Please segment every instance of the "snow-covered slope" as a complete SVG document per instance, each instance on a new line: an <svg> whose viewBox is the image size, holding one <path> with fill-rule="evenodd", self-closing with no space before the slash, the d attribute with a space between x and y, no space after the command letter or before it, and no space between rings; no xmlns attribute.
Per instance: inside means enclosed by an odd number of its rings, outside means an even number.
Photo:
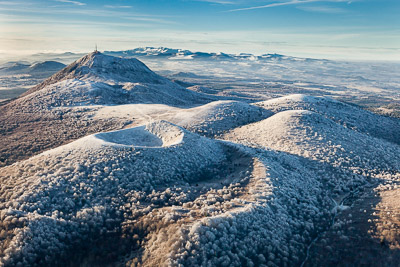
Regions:
<svg viewBox="0 0 400 267"><path fill-rule="evenodd" d="M152 105L134 104L114 106L97 106L93 108L95 114L95 118L110 120L118 120L127 123L131 122L135 117L135 124L139 124L162 119L173 123L183 127L191 131L207 136L212 137L234 128L264 119L272 115L273 113L262 108L242 102L234 101L215 101L208 104L192 108L179 108L162 105ZM79 112L79 107L70 112Z"/></svg>
<svg viewBox="0 0 400 267"><path fill-rule="evenodd" d="M105 55L98 52L94 52L81 58L33 88L19 98L0 106L0 166L8 165L19 159L24 159L48 149L96 132L121 129L125 123L118 120L92 120L92 107L100 105L107 106L125 104L162 104L170 106L187 108L201 105L220 98L196 92L187 89L160 76L153 72L137 59L125 59ZM56 109L59 107L77 107L88 106L88 108L69 113L65 110ZM130 118L129 124L136 118ZM38 133L40 127L41 134Z"/></svg>
<svg viewBox="0 0 400 267"><path fill-rule="evenodd" d="M344 184L334 180L326 181L330 184L335 187L336 191L341 192L348 190L359 180L357 175L365 176L363 178L381 178L387 175L400 175L400 147L387 141L364 134L345 127L322 115L311 111L301 110L286 110L278 113L262 121L247 125L233 130L224 137L226 140L237 141L246 144L269 148L297 155L321 163L320 169L332 167L339 168L347 177L348 181Z"/></svg>
<svg viewBox="0 0 400 267"><path fill-rule="evenodd" d="M145 192L151 193L153 189L179 186L194 182L202 178L206 167L207 171L220 164L226 158L221 144L190 133L172 124L163 121L136 128L93 135L78 140L72 143L46 152L30 159L1 169L0 176L2 186L0 193L2 200L0 204L2 245L0 249L1 264L12 265L19 263L26 265L51 263L77 243L83 245L87 236L104 231L111 231L124 215L120 213L126 205L131 205L130 201L136 193ZM135 201L134 205L141 205Z"/></svg>
<svg viewBox="0 0 400 267"><path fill-rule="evenodd" d="M25 96L5 106L0 116L7 125L4 132L11 132L28 120L35 131L27 144L33 148L48 128L69 142L69 133L97 125L114 129L107 132L101 131L0 169L0 265L11 266L53 265L190 266L300 266L306 258L309 246L325 230L332 229L336 216L344 208L342 199L357 198L357 192L388 182L397 184L400 180L400 147L398 143L398 121L388 119L331 99L297 95L252 104L236 101L211 101L208 97L178 86L152 72L137 60L116 58L94 53L76 62L37 87ZM47 119L55 124L37 130ZM225 140L213 140L197 134L218 138ZM37 105L44 109L35 113ZM136 127L117 130L132 125Z"/></svg>
<svg viewBox="0 0 400 267"><path fill-rule="evenodd" d="M152 103L174 105L191 105L209 102L211 98L205 95L188 90L160 76L153 72L138 60L133 58L127 59L109 56L97 52L93 52L71 64L45 81L29 90L19 101L19 105L23 104L46 105L57 106L91 104L115 104L138 103Z"/></svg>
<svg viewBox="0 0 400 267"><path fill-rule="evenodd" d="M33 265L85 262L90 265L106 264L155 266L165 264L190 266L219 265L224 266L263 265L300 265L304 258L308 245L318 234L331 226L332 219L341 207L336 204L345 194L382 180L400 180L400 149L397 145L349 129L315 112L300 110L288 110L276 114L264 120L238 128L225 135L225 139L242 143L248 146L206 139L165 121L154 122L143 126L117 131L94 134L26 160L1 169L0 214L4 245L0 253L2 261L7 267L16 264Z"/></svg>
<svg viewBox="0 0 400 267"><path fill-rule="evenodd" d="M4 265L41 265L85 262L90 265L105 264L134 264L139 262L146 266L152 266L165 264L191 266L208 265L237 266L257 264L292 265L301 263L307 243L330 219L334 205L330 197L330 189L324 185L314 170L305 166L301 158L273 151L257 150L200 137L170 123L161 121L135 128L92 135L26 160L1 169L0 211L3 246L0 250L0 258Z"/></svg>
<svg viewBox="0 0 400 267"><path fill-rule="evenodd" d="M298 94L283 97L256 103L256 105L262 107L275 113L287 110L309 110L320 114L342 125L347 128L355 130L375 137L384 139L395 143L400 144L400 125L399 120L391 118L380 116L351 105L325 97L317 97Z"/></svg>
<svg viewBox="0 0 400 267"><path fill-rule="evenodd" d="M266 118L272 115L272 113L261 108L250 105L246 103L235 101L217 101L198 107L190 109L178 113L170 120L175 123L195 132L210 136L218 135L230 129Z"/></svg>

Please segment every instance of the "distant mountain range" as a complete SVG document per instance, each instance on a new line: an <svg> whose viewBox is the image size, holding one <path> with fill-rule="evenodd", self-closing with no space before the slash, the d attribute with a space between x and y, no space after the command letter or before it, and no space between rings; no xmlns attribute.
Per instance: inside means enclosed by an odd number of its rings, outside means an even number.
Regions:
<svg viewBox="0 0 400 267"><path fill-rule="evenodd" d="M279 54L264 54L259 56L247 53L234 54L206 52L194 52L189 50L160 47L140 47L131 50L115 51L105 51L101 54L118 57L129 58L165 59L170 60L193 60L232 61L237 61L241 60L252 61L313 61L317 59L292 57ZM0 75L13 75L20 74L43 75L49 76L62 69L67 65L76 60L86 55L85 54L79 53L66 52L64 53L40 53L30 56L30 60L34 60L34 64L26 61L11 61L0 65Z"/></svg>
<svg viewBox="0 0 400 267"><path fill-rule="evenodd" d="M174 49L162 47L157 48L153 47L142 47L136 49L121 51L104 51L104 55L105 54L116 56L127 57L167 57L170 59L186 60L197 59L201 59L206 60L210 59L223 60L302 60L311 60L309 59L297 58L283 55L279 54L265 54L258 56L252 54L246 53L234 54L230 54L219 52L220 53L204 52L193 52L189 50L178 49Z"/></svg>
<svg viewBox="0 0 400 267"><path fill-rule="evenodd" d="M59 62L53 61L45 61L43 62L39 62L31 64L24 62L9 62L2 65L0 65L0 73L7 74L35 74L52 72L53 73L60 70L66 66L65 64Z"/></svg>
<svg viewBox="0 0 400 267"><path fill-rule="evenodd" d="M118 51L104 51L103 54L121 57L135 57L142 58L140 57L153 58L166 58L174 60L249 60L253 61L260 60L281 60L304 61L310 61L316 59L294 57L273 53L268 53L260 55L254 55L249 53L231 54L220 52L217 53L213 52L194 52L189 50L160 47L140 47L134 49ZM37 61L43 61L47 60L58 61L68 64L84 56L86 54L80 53L64 52L66 53L40 53L30 56Z"/></svg>

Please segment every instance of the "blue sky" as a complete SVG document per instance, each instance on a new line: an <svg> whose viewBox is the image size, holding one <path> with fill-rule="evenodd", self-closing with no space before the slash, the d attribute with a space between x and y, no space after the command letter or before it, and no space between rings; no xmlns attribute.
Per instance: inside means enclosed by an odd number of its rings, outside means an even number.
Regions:
<svg viewBox="0 0 400 267"><path fill-rule="evenodd" d="M256 54L269 53L279 53L296 56L365 60L400 60L400 0L328 0L324 1L312 0L191 0L114 0L26 0L4 1L0 0L0 56L41 52L60 52L64 51L83 52L92 50L96 42L101 50L117 50L130 49L141 46L162 46L200 51L226 52L231 53L247 52Z"/></svg>

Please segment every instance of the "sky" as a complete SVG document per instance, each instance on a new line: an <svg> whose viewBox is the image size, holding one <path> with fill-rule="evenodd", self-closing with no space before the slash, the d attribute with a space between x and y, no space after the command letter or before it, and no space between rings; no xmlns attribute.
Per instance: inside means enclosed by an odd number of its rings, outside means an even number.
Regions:
<svg viewBox="0 0 400 267"><path fill-rule="evenodd" d="M97 43L99 50L124 50L147 46L189 49L194 51L261 54L268 53L278 53L292 56L352 60L389 60L400 61L400 0L236 0L75 0L24 0L4 1L0 0L0 58L43 52L91 52Z"/></svg>

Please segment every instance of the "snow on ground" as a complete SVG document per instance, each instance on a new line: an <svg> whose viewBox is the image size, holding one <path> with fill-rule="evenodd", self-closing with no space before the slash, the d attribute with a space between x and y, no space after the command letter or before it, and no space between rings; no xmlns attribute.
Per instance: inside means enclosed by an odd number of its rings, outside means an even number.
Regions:
<svg viewBox="0 0 400 267"><path fill-rule="evenodd" d="M190 265L219 264L229 266L240 266L244 264L263 264L278 265L299 263L307 243L330 217L332 205L328 193L314 171L304 167L300 158L273 151L257 150L201 137L166 122L160 121L141 127L89 136L2 169L1 213L3 238L2 261L4 265L39 265L66 262L65 256L93 263L92 254L101 257L112 257L112 253L117 254L120 263L135 264L138 260L148 267L165 263ZM97 251L92 247L100 237L105 246L113 246L108 242L115 242L123 247L116 251ZM155 139L170 146L154 148ZM113 234L126 236L115 240ZM120 136L126 136L121 144ZM136 248L136 240L142 240ZM146 147L151 138L151 147Z"/></svg>
<svg viewBox="0 0 400 267"><path fill-rule="evenodd" d="M329 98L296 95L250 104L201 94L202 88L186 89L152 72L138 60L117 58L92 52L34 88L26 95L1 107L14 124L5 129L11 132L33 114L40 114L40 118L31 122L31 126L49 119L62 122L79 121L89 125L98 123L118 130L91 134L65 145L57 147L0 169L0 265L11 266L76 265L181 266L299 266L307 257L309 245L322 233L330 230L337 214L344 210L341 201L368 186L379 188L379 184L398 182L400 177L399 121L379 116ZM68 131L77 131L81 124L74 123ZM285 68L282 63L274 67Z"/></svg>
<svg viewBox="0 0 400 267"><path fill-rule="evenodd" d="M189 130L209 137L221 134L233 128L253 122L261 120L272 115L273 113L262 108L242 102L229 100L222 100L213 102L201 106L190 108L180 108L157 104L136 104L116 105L112 106L108 105L99 105L70 107L64 108L64 107L53 109L62 112L77 113L82 114L82 110L86 110L87 113L95 119L108 120L119 120L129 125L133 122L133 125L143 124L158 120L165 120L183 127Z"/></svg>
<svg viewBox="0 0 400 267"><path fill-rule="evenodd" d="M19 160L38 154L46 149L65 144L94 132L116 130L134 122L134 118L123 123L119 120L111 120L92 119L92 108L97 105L116 105L137 103L144 104L168 104L169 106L194 107L216 100L216 96L209 96L189 90L169 80L154 73L138 60L118 58L104 55L100 53L91 53L70 65L35 87L19 98L0 105L0 166L8 165ZM56 107L76 107L83 106L73 113L68 109L61 110ZM90 109L84 108L90 105Z"/></svg>
<svg viewBox="0 0 400 267"><path fill-rule="evenodd" d="M170 253L175 256L169 261L174 265L182 264L186 266L267 266L298 265L304 256L305 246L317 232L323 228L331 216L332 202L326 190L314 172L302 166L302 162L298 158L281 153L270 151L258 151L258 163L254 165L246 193L233 201L235 207L230 211L203 219L185 228L182 234L183 243L177 253Z"/></svg>
<svg viewBox="0 0 400 267"><path fill-rule="evenodd" d="M395 143L400 144L400 125L397 119L380 116L351 105L337 101L333 99L325 97L320 97L308 96L300 94L296 94L256 103L257 106L262 107L275 113L287 110L309 110L320 114L346 127L375 137L382 138Z"/></svg>
<svg viewBox="0 0 400 267"><path fill-rule="evenodd" d="M217 101L202 106L190 109L178 113L170 120L175 123L184 127L192 131L201 133L208 136L214 136L238 126L247 124L256 121L258 121L271 115L272 113L258 107L250 105L246 103L235 101Z"/></svg>
<svg viewBox="0 0 400 267"><path fill-rule="evenodd" d="M163 146L162 140L155 135L145 130L145 126L141 126L136 128L116 131L117 132L100 133L95 135L96 138L103 140L109 144L118 145L138 147L159 147Z"/></svg>
<svg viewBox="0 0 400 267"><path fill-rule="evenodd" d="M153 72L137 59L128 59L115 57L104 55L98 52L94 52L76 61L38 85L34 87L24 94L22 98L19 99L15 102L20 105L30 105L65 106L95 104L116 104L139 103L167 104L171 106L191 106L206 103L212 101L212 97L186 89L175 83Z"/></svg>
<svg viewBox="0 0 400 267"><path fill-rule="evenodd" d="M3 265L36 265L84 262L90 265L102 264L141 265L150 266L166 264L176 266L218 265L222 266L265 265L273 266L298 265L303 261L309 243L321 232L328 228L337 211L336 204L345 194L381 180L400 180L400 146L354 130L345 126L346 116L338 123L314 111L290 109L278 112L275 104L274 115L267 111L266 118L259 117L259 121L236 128L230 119L224 125L234 128L222 137L230 142L207 139L166 121L156 121L142 126L116 131L94 134L1 169L1 237L3 241L0 253ZM259 114L259 108L232 101L222 101L195 108L180 116L187 119L192 117L202 121L228 117L232 107L243 107L246 113ZM315 104L321 100L297 95L288 98ZM180 111L170 117L176 119ZM162 106L156 105L156 109L163 110Z"/></svg>
<svg viewBox="0 0 400 267"><path fill-rule="evenodd" d="M106 227L116 227L115 223L120 223L121 217L120 208L131 203L128 199L130 194L142 191L150 193L157 187L176 186L196 181L205 168L212 170L213 166L224 160L225 156L221 145L205 138L190 133L178 127L165 122L160 122L147 125L146 129L140 128L100 134L83 138L72 143L49 151L22 162L3 168L1 172L1 203L2 235L1 262L6 265L17 265L50 264L77 242L83 244L86 238L96 238L92 234L111 229ZM130 145L117 143L122 135L128 136L140 132L141 137L152 135L152 139L162 140L165 145L157 148L146 148L148 140L136 140L137 136L132 137Z"/></svg>
<svg viewBox="0 0 400 267"><path fill-rule="evenodd" d="M225 60L221 58L217 59L211 58L200 60L171 60L167 57L147 57L138 55L140 59L153 69L174 77L177 73L190 71L192 74L202 76L194 79L188 78L184 81L204 81L208 84L218 85L223 82L224 88L231 87L237 84L242 85L234 91L241 93L245 92L253 95L259 94L270 98L271 89L268 85L272 83L278 84L277 96L299 92L305 92L315 95L329 95L346 98L353 95L355 100L364 96L377 97L384 97L390 100L399 99L399 79L398 74L400 65L396 63L380 62L350 62L327 60L296 58L279 55L264 58L260 56L256 61L252 56L234 59L230 58ZM247 83L255 82L259 84L259 88L246 88ZM264 90L266 85L269 90Z"/></svg>
<svg viewBox="0 0 400 267"><path fill-rule="evenodd" d="M232 101L217 101L202 106L188 109L178 109L170 110L165 113L158 113L157 116L149 116L154 119L164 119L186 128L192 131L201 133L210 136L216 135L233 128L266 118L273 114L261 108L259 108L242 102Z"/></svg>
<svg viewBox="0 0 400 267"><path fill-rule="evenodd" d="M301 93L331 96L368 107L385 105L399 101L399 64L387 62L350 62L305 58L296 58L288 56L273 54L257 56L249 54L232 55L221 53L215 53L193 52L185 50L164 48L139 48L134 50L122 51L110 51L103 54L132 58L137 57L155 71L175 80L183 79L186 83L194 85L202 85L212 88L202 92L233 96L239 94L258 101L288 94ZM32 61L57 60L69 63L84 55L78 54L64 53L66 54L48 54L34 55L29 59L24 59ZM20 88L28 83L34 85L29 79L3 79L2 81L14 88ZM87 66L109 69L113 63L119 62L115 60L105 60L101 64ZM120 79L127 78L126 73L125 73Z"/></svg>
<svg viewBox="0 0 400 267"><path fill-rule="evenodd" d="M385 140L372 137L345 127L315 112L303 110L286 110L278 113L262 121L247 125L233 130L222 138L228 140L238 142L252 146L259 146L289 153L320 162L320 169L339 168L343 177L341 181L327 177L327 183L333 187L335 192L342 193L348 191L353 187L365 182L366 178L384 179L389 178L398 179L400 168L400 147Z"/></svg>

